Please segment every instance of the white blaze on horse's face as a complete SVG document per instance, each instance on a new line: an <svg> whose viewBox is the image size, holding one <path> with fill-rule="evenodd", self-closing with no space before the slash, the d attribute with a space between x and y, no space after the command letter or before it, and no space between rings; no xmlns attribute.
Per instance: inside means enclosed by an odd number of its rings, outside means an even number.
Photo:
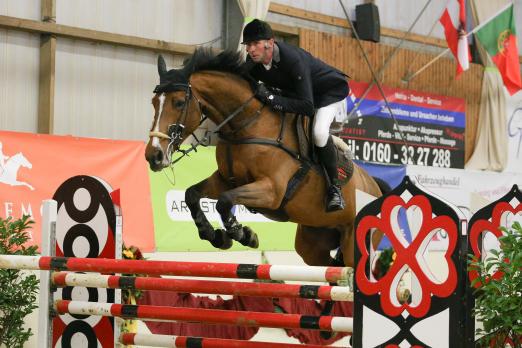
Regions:
<svg viewBox="0 0 522 348"><path fill-rule="evenodd" d="M159 95L159 106L158 108L156 121L154 125L153 131L155 132L159 132L160 122L163 109L165 100L166 99L164 94ZM160 150L162 150L160 144L160 142L159 137L155 136L152 139L152 146Z"/></svg>

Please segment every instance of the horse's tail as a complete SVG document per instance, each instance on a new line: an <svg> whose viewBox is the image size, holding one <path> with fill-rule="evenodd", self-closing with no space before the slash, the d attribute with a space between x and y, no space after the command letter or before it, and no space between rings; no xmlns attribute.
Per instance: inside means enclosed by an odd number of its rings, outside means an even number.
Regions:
<svg viewBox="0 0 522 348"><path fill-rule="evenodd" d="M379 187L381 192L383 195L389 193L392 189L388 183L384 180L378 177L373 177L374 181L375 180Z"/></svg>

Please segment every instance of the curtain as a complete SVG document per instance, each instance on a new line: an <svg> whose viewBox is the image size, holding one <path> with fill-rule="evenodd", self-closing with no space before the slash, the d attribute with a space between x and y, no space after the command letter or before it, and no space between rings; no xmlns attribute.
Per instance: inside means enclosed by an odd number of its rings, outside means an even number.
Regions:
<svg viewBox="0 0 522 348"><path fill-rule="evenodd" d="M262 20L264 20L268 12L268 9L270 4L270 0L237 0L239 7L244 18L244 21L242 29L252 20L256 18ZM246 53L242 45L238 42L238 49L242 54L243 58L246 58ZM242 41L242 35L240 35L240 42Z"/></svg>
<svg viewBox="0 0 522 348"><path fill-rule="evenodd" d="M484 72L478 127L475 142L475 148L472 155L466 164L466 169L471 169L501 171L506 167L508 158L508 137L506 131L506 107L505 94L502 79L495 65L478 40L475 40L482 60L486 67ZM470 2L472 11L472 15L475 23L480 23L487 20L503 6L508 2L505 0L474 0Z"/></svg>

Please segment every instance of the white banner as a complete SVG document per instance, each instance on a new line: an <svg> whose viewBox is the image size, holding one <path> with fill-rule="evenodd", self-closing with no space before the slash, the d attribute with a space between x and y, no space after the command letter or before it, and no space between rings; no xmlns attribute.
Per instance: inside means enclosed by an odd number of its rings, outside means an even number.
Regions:
<svg viewBox="0 0 522 348"><path fill-rule="evenodd" d="M177 190L169 190L166 195L165 207L170 218L174 221L193 221L188 207L185 201L185 191ZM232 211L239 222L274 222L260 214L256 214L252 213L243 206L241 205L237 205L232 208ZM200 206L203 212L209 221L216 222L221 222L221 219L217 210L216 207L217 200L205 198L200 199Z"/></svg>
<svg viewBox="0 0 522 348"><path fill-rule="evenodd" d="M508 146L508 161L505 172L522 173L522 90L511 96L506 93L507 126Z"/></svg>
<svg viewBox="0 0 522 348"><path fill-rule="evenodd" d="M418 166L408 166L405 173L427 189L444 200L454 205L463 212L465 216L469 219L477 210L507 194L514 184L522 185L522 175L514 173L503 173L457 169L441 168ZM430 250L447 250L447 244L446 235L437 233L438 238L434 238L430 244ZM498 248L496 239L492 238L486 238L485 244L487 249Z"/></svg>
<svg viewBox="0 0 522 348"><path fill-rule="evenodd" d="M489 202L496 200L508 193L514 184L522 185L522 175L514 173L501 173L486 171L480 171L419 166L407 166L406 173L411 177L415 177L424 187L460 208L467 215L476 211L479 207L474 206L471 202L472 198L471 194L474 193L482 197Z"/></svg>

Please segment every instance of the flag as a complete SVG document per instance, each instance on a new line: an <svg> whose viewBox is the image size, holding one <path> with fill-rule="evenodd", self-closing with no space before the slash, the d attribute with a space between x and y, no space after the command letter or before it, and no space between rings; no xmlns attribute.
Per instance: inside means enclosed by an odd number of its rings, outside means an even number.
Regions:
<svg viewBox="0 0 522 348"><path fill-rule="evenodd" d="M469 68L470 55L467 37L465 32L466 24L465 0L449 0L447 5L442 15L439 20L444 29L445 35L449 48L453 54L457 61L457 69L456 74L458 77L461 73Z"/></svg>
<svg viewBox="0 0 522 348"><path fill-rule="evenodd" d="M504 83L510 95L514 94L518 91L522 89L522 85L519 62L515 24L513 13L513 6L512 4L477 31L477 37L487 51L498 68L501 74Z"/></svg>

